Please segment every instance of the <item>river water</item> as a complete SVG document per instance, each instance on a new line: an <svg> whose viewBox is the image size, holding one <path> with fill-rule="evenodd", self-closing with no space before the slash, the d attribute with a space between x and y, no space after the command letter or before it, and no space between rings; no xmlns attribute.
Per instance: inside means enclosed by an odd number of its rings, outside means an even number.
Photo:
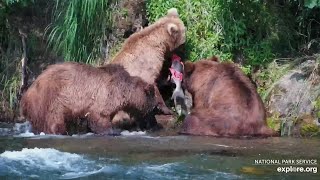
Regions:
<svg viewBox="0 0 320 180"><path fill-rule="evenodd" d="M205 180L216 179L289 179L320 179L319 169L320 153L320 139L284 138L248 139L239 139L186 136L162 136L158 134L148 134L144 132L137 132L133 133L123 132L121 136L101 136L90 134L70 136L36 135L28 132L28 126L24 125L12 126L0 124L0 179L103 179L148 179L152 180L163 179L201 179ZM310 172L277 172L278 167L304 167ZM287 171L293 171L288 168Z"/></svg>

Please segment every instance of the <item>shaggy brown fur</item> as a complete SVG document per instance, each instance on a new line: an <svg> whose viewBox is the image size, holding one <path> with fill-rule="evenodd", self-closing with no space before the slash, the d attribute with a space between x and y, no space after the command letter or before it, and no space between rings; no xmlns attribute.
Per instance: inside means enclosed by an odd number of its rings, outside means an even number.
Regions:
<svg viewBox="0 0 320 180"><path fill-rule="evenodd" d="M181 133L195 135L200 135L223 136L229 137L246 136L269 136L274 134L274 132L266 126L266 118L264 105L253 84L251 83L249 78L233 63L219 63L217 58L213 58L210 60L201 60L195 63L189 62L185 63L184 86L192 95L193 99L193 109L190 115L187 116L182 127Z"/></svg>
<svg viewBox="0 0 320 180"><path fill-rule="evenodd" d="M130 75L135 76L141 77L145 81L150 84L154 84L158 104L158 108L165 114L171 114L172 112L165 104L157 87L156 86L156 79L158 78L167 54L172 51L185 42L185 27L183 23L180 19L176 9L172 7L168 12L166 16L159 19L155 23L132 35L125 41L123 46L119 53L114 58L111 63L116 64L121 64L128 71Z"/></svg>
<svg viewBox="0 0 320 180"><path fill-rule="evenodd" d="M59 64L49 66L35 81L23 96L21 102L21 114L26 118L31 121L34 133L43 132L53 134L67 134L67 128L68 122L72 123L76 119L87 118L89 127L94 133L105 133L111 126L111 120L117 112L123 110L128 113L133 117L140 117L152 111L156 104L154 96L154 87L145 82L138 77L132 77L126 72L122 66L114 64L107 65L103 67L98 68L83 64L70 62Z"/></svg>

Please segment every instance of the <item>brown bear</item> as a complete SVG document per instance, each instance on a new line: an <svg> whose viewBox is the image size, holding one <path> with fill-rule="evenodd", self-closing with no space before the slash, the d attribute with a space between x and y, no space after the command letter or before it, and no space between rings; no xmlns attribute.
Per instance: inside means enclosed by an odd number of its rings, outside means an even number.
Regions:
<svg viewBox="0 0 320 180"><path fill-rule="evenodd" d="M276 135L266 124L266 118L264 105L254 86L246 75L234 63L220 63L216 57L209 60L201 60L194 63L190 62L185 63L184 79L183 86L192 94L193 102L193 108L190 114L184 120L181 131L181 134L218 136L223 137L236 137L247 136L251 137Z"/></svg>
<svg viewBox="0 0 320 180"><path fill-rule="evenodd" d="M29 89L23 95L21 102L21 115L31 121L32 126L35 133L43 132L53 134L69 134L67 131L68 122L72 123L77 119L88 119L88 126L94 133L103 134L110 130L112 126L111 122L114 116L120 111L124 111L136 119L139 119L150 112L152 112L156 105L154 86L144 82L141 78L132 76L120 65L115 64L111 64L100 67L94 67L85 64L68 62L49 66L33 83Z"/></svg>
<svg viewBox="0 0 320 180"><path fill-rule="evenodd" d="M157 108L165 114L172 114L172 111L166 106L162 97L156 85L156 80L159 76L166 57L170 55L167 55L185 42L185 28L184 24L179 17L177 9L173 8L168 11L167 15L159 19L154 23L145 28L140 31L133 34L125 41L122 48L110 63L117 64L121 64L128 71L130 75L135 76L141 77L146 82L155 86L155 91L158 104Z"/></svg>

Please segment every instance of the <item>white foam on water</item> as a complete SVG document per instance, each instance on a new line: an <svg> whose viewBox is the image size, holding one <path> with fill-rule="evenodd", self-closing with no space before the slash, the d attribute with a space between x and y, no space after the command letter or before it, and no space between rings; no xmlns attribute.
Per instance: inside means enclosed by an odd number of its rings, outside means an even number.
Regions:
<svg viewBox="0 0 320 180"><path fill-rule="evenodd" d="M29 137L31 139L47 139L51 138L60 139L69 138L72 136L66 135L60 135L50 134L47 134L43 135L37 135Z"/></svg>
<svg viewBox="0 0 320 180"><path fill-rule="evenodd" d="M102 171L101 170L102 169L97 170L88 172L71 172L63 174L59 179L72 179L76 178L85 177L91 175L96 174Z"/></svg>
<svg viewBox="0 0 320 180"><path fill-rule="evenodd" d="M191 164L187 164L184 162L176 162L156 164L145 163L129 165L122 165L121 161L116 163L113 159L110 163L108 157L105 161L103 157L96 160L90 159L83 155L73 153L65 152L50 148L35 148L31 149L25 148L20 151L6 151L0 155L0 174L4 177L8 176L13 177L17 177L24 179L36 178L37 179L76 179L84 177L93 178L92 176L108 179L108 177L112 177L120 179L126 178L127 179L200 179L213 179L238 179L242 177L231 173L224 172L208 169L203 169L199 167L195 167Z"/></svg>
<svg viewBox="0 0 320 180"><path fill-rule="evenodd" d="M40 138L44 138L53 137L58 138L71 137L69 136L58 135L52 134L46 134L43 132L42 132L39 134L34 134L32 131L32 126L30 122L28 121L27 121L23 123L15 123L15 124L12 130L13 130L14 135L12 136L17 137L25 137Z"/></svg>
<svg viewBox="0 0 320 180"><path fill-rule="evenodd" d="M180 163L165 163L167 164L155 165L150 165L146 167L144 167L148 170L154 171L165 172L172 170L172 167L175 167L180 165Z"/></svg>
<svg viewBox="0 0 320 180"><path fill-rule="evenodd" d="M87 159L83 156L78 154L63 152L50 148L34 148L32 149L24 148L20 151L7 151L3 152L0 156L1 166L5 165L12 173L20 175L21 174L32 174L28 171L33 170L32 176L41 176L41 174L36 174L42 171L57 172L62 172L61 178L73 178L86 176L100 172L103 167L98 165L95 161Z"/></svg>
<svg viewBox="0 0 320 180"><path fill-rule="evenodd" d="M65 152L61 152L55 149L47 148L36 148L32 149L24 148L20 151L5 151L4 153L0 154L0 157L8 159L8 160L17 161L21 162L23 165L35 167L53 169L58 169L62 168L68 170L72 170L71 165L74 162L83 160L83 157L79 155Z"/></svg>
<svg viewBox="0 0 320 180"><path fill-rule="evenodd" d="M13 128L12 130L13 130L14 137L31 137L36 139L49 138L53 138L51 137L57 138L61 138L70 137L69 135L60 135L50 134L46 134L43 132L42 132L39 134L34 134L32 131L32 126L30 122L28 121L27 121L23 123L16 123ZM126 130L124 131L122 131L121 134L123 136L146 136L146 131L134 131L130 132ZM82 138L83 138L95 135L94 133L88 133L84 134L75 134L71 136L71 137ZM8 129L3 130L8 133L12 131L9 129Z"/></svg>
<svg viewBox="0 0 320 180"><path fill-rule="evenodd" d="M37 175L31 175L28 177L38 179L41 178Z"/></svg>
<svg viewBox="0 0 320 180"><path fill-rule="evenodd" d="M28 121L27 121L23 123L15 123L14 128L13 126L13 131L16 133L24 133L31 132L32 130L32 126L30 122Z"/></svg>
<svg viewBox="0 0 320 180"><path fill-rule="evenodd" d="M66 173L59 178L62 179L71 179L85 177L95 174L101 173L108 174L116 174L120 172L121 170L121 168L119 166L115 165L109 165L111 166L106 166L101 168L101 169L89 172L72 172Z"/></svg>
<svg viewBox="0 0 320 180"><path fill-rule="evenodd" d="M163 172L167 172L173 169L173 167L179 166L180 163L176 162L174 163L169 163L157 165L147 164L142 163L144 164L137 166L135 166L133 167L128 170L127 174L135 173L138 170L142 170L147 173L154 173Z"/></svg>
<svg viewBox="0 0 320 180"><path fill-rule="evenodd" d="M31 132L23 132L25 133L20 133L20 134L13 136L16 137L31 137L35 136L35 134Z"/></svg>
<svg viewBox="0 0 320 180"><path fill-rule="evenodd" d="M32 126L30 122L28 121L27 121L23 123L15 123L15 124L12 130L13 130L14 136L15 137L32 137L36 135L33 133L32 132Z"/></svg>
<svg viewBox="0 0 320 180"><path fill-rule="evenodd" d="M58 138L60 139L73 137L71 138L84 138L89 137L95 135L94 133L78 134L73 134L72 136L68 135L60 135L50 134L46 134L42 132L38 135L30 136L28 136L33 138L31 139L39 139L54 138ZM21 135L22 134L18 135L21 136Z"/></svg>
<svg viewBox="0 0 320 180"><path fill-rule="evenodd" d="M142 136L146 135L146 132L144 131L134 131L130 132L127 130L123 131L121 133L122 136Z"/></svg>
<svg viewBox="0 0 320 180"><path fill-rule="evenodd" d="M82 138L92 136L95 134L93 133L88 133L84 134L73 134L72 137L77 137Z"/></svg>

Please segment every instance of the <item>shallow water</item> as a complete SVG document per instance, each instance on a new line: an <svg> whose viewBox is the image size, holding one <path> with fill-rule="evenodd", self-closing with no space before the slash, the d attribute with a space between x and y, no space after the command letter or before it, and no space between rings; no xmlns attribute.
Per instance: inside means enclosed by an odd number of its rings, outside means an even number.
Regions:
<svg viewBox="0 0 320 180"><path fill-rule="evenodd" d="M290 166L315 167L319 169L320 139L275 138L259 139L236 139L182 136L163 136L148 134L141 132L132 133L124 132L122 136L99 136L92 134L73 136L35 135L21 131L28 131L28 128L13 130L11 126L6 129L0 127L0 174L0 179L126 179L232 179L299 179L303 178L312 179L319 179L319 172L289 173L277 173L277 167L285 165L268 164L258 165L255 160L293 160L297 163L301 160L317 160L316 165L309 161L309 165L302 164Z"/></svg>

